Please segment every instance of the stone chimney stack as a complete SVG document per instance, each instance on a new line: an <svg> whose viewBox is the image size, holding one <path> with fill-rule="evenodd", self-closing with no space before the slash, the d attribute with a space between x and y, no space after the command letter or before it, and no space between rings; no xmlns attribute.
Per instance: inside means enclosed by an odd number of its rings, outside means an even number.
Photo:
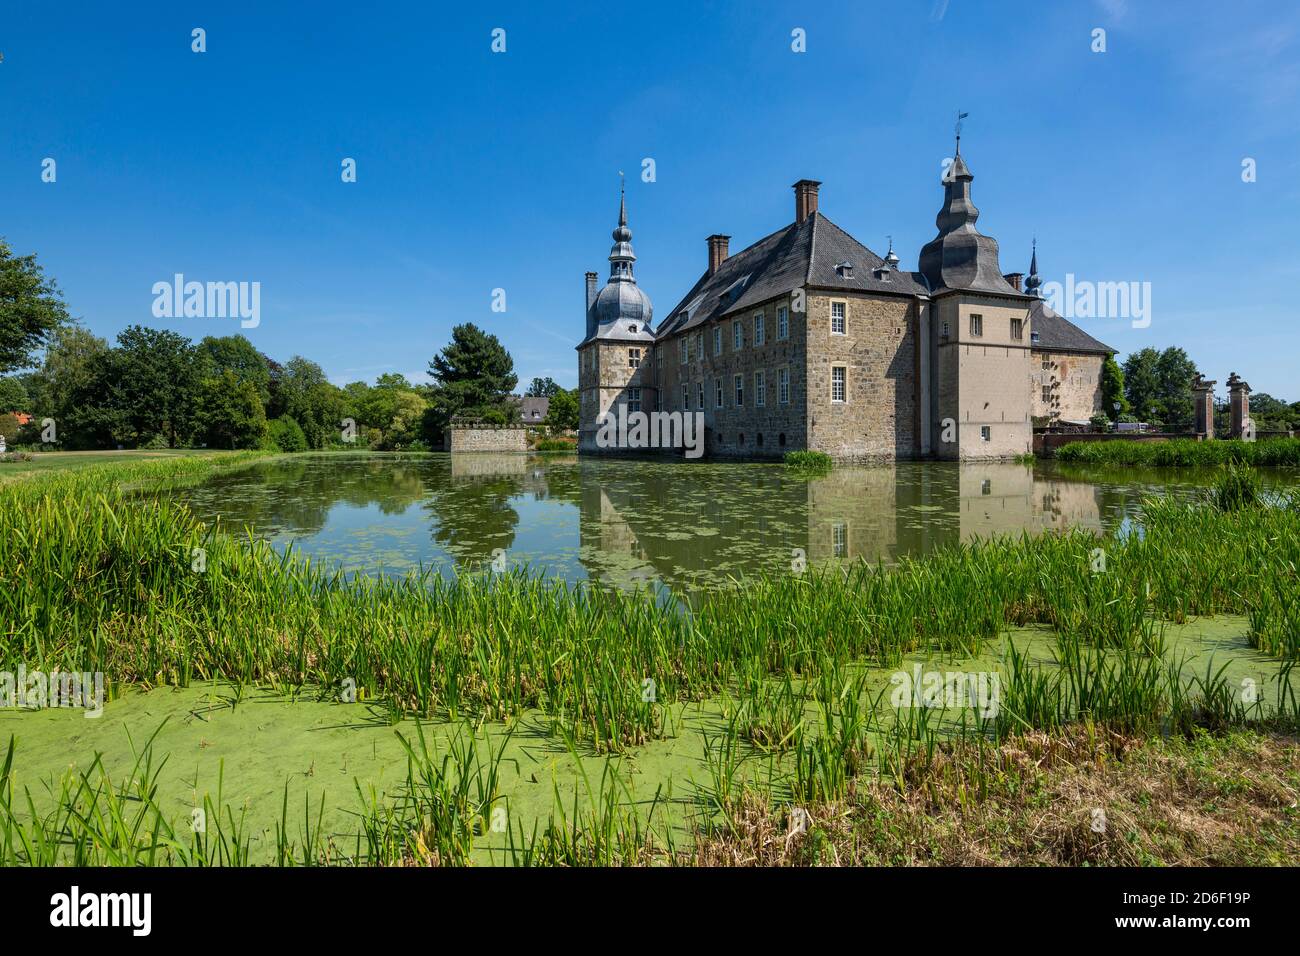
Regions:
<svg viewBox="0 0 1300 956"><path fill-rule="evenodd" d="M803 179L792 185L795 192L796 205L795 209L796 213L795 222L800 223L818 210L818 193L821 182Z"/></svg>
<svg viewBox="0 0 1300 956"><path fill-rule="evenodd" d="M715 234L707 237L709 256L708 275L714 274L729 255L729 242L730 236Z"/></svg>
<svg viewBox="0 0 1300 956"><path fill-rule="evenodd" d="M586 306L589 311L596 300L597 293L598 273L589 271L585 273Z"/></svg>
<svg viewBox="0 0 1300 956"><path fill-rule="evenodd" d="M1250 418L1249 401L1250 386L1233 371L1228 380L1230 407L1230 436L1235 439L1245 438L1249 440L1254 440L1253 425Z"/></svg>
<svg viewBox="0 0 1300 956"><path fill-rule="evenodd" d="M1004 275L1004 279L1018 292L1022 292L1022 281L1024 277L1022 273L1011 273Z"/></svg>

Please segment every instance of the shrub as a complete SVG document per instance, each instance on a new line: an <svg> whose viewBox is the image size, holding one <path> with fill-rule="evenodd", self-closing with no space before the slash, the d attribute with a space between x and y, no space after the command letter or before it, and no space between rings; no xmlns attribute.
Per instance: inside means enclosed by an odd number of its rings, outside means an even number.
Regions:
<svg viewBox="0 0 1300 956"><path fill-rule="evenodd" d="M783 461L786 466L795 469L818 472L830 471L833 467L833 461L830 456L825 453L816 451L792 451L785 453Z"/></svg>
<svg viewBox="0 0 1300 956"><path fill-rule="evenodd" d="M290 416L286 414L269 422L270 439L276 449L286 453L307 451L309 445L304 432L298 422Z"/></svg>

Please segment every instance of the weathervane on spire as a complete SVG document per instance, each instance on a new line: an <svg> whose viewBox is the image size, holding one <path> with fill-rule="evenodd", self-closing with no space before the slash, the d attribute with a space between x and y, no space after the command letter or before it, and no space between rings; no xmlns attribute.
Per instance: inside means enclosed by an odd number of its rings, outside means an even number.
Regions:
<svg viewBox="0 0 1300 956"><path fill-rule="evenodd" d="M959 153L960 149L960 142L962 126L962 122L970 113L958 110L955 126L956 146L956 152Z"/></svg>

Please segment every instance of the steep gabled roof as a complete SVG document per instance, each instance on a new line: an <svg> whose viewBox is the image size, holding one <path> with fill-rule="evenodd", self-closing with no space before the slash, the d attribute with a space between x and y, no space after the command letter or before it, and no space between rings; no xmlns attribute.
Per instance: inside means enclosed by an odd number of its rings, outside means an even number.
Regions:
<svg viewBox="0 0 1300 956"><path fill-rule="evenodd" d="M856 291L923 296L929 293L919 274L891 270L877 274L885 261L817 211L800 222L791 224L763 238L724 260L714 274L704 274L667 316L657 332L657 337L679 333L728 315L742 313L752 307L805 286ZM842 275L836 266L846 262L853 266Z"/></svg>
<svg viewBox="0 0 1300 956"><path fill-rule="evenodd" d="M1037 333L1037 339L1032 348L1045 351L1062 351L1104 354L1114 354L1116 350L1099 341L1053 310L1044 299L1035 299L1030 309L1030 334Z"/></svg>

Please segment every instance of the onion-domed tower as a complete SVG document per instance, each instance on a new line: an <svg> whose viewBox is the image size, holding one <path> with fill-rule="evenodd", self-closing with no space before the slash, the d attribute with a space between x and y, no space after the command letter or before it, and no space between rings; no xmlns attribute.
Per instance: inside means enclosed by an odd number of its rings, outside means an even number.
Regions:
<svg viewBox="0 0 1300 956"><path fill-rule="evenodd" d="M612 234L614 244L609 255L610 273L606 285L596 292L596 273L586 273L586 336L578 346L580 405L579 449L583 451L615 451L596 447L596 436L600 416L623 406L624 412L656 410L656 391L653 359L652 305L649 297L637 284L633 269L636 259L631 242L632 234L627 224L625 193L621 185L618 224Z"/></svg>

